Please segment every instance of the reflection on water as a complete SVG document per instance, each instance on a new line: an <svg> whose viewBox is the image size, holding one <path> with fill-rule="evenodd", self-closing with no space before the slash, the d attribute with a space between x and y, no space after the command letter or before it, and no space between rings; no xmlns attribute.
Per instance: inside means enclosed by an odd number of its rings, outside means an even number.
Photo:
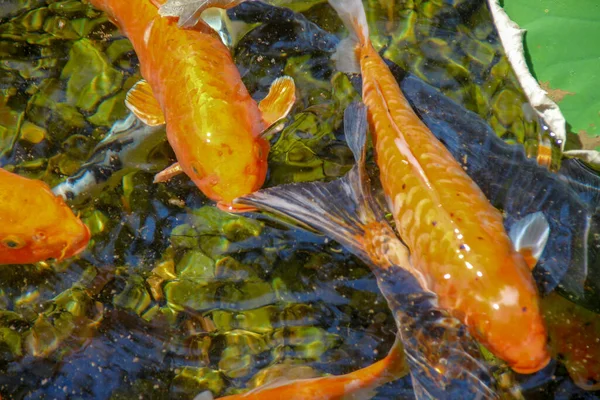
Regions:
<svg viewBox="0 0 600 400"><path fill-rule="evenodd" d="M139 161L124 168L96 169L95 178L104 183L92 196L78 197L72 202L94 234L88 250L75 260L0 268L0 393L8 398L191 398L205 388L219 394L231 394L268 380L269 374L277 375L273 363L307 367L310 374L342 374L370 364L387 352L395 337L394 321L369 269L335 243L303 231L277 224L257 214L235 217L215 209L184 176L161 185L152 184L153 172L173 161L173 155L162 137L156 136ZM26 176L43 179L53 186L78 172L114 123L128 116L123 103L125 93L140 77L136 57L129 43L103 15L80 1L10 1L0 7L0 165ZM303 15L249 3L229 11L230 19L260 24L240 39L233 53L247 85L256 98L262 97L273 79L286 73L297 81L299 98L284 130L273 138L268 185L339 177L348 171L353 161L340 128L344 108L358 96L350 79L335 72L330 59L342 30L340 21L323 1L286 4ZM366 2L374 43L386 58L420 77L487 120L500 137L525 143L530 156L537 151L539 125L525 118L521 106L525 100L502 52L483 1L397 1ZM409 377L380 388L377 399L412 398ZM579 393L559 367L556 381L548 387L560 399ZM124 142L110 142L111 149L120 154Z"/></svg>

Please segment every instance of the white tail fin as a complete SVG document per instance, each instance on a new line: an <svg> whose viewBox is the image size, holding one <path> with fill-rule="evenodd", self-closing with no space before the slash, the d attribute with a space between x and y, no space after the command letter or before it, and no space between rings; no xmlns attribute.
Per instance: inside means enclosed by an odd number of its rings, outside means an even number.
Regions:
<svg viewBox="0 0 600 400"><path fill-rule="evenodd" d="M357 46L366 44L369 40L369 31L365 11L361 0L329 0L329 3L336 11L346 27L349 31L349 36L340 43L336 52L332 58L335 60L337 69L343 72L352 73L356 73L361 72L355 51Z"/></svg>

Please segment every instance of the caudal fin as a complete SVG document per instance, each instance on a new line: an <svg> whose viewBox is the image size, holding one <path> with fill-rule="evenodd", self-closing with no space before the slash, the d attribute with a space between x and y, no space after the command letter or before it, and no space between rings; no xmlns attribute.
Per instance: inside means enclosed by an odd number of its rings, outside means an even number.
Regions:
<svg viewBox="0 0 600 400"><path fill-rule="evenodd" d="M359 73L360 69L356 53L356 49L357 45L365 45L369 39L369 34L368 25L364 8L361 0L329 0L329 3L336 11L346 27L349 31L349 36L340 42L336 51L332 58L335 62L338 70L348 73Z"/></svg>

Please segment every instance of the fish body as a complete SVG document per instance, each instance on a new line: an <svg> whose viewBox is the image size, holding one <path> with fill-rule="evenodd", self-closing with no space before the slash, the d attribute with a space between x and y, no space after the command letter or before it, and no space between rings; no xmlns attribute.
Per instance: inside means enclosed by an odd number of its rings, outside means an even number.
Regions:
<svg viewBox="0 0 600 400"><path fill-rule="evenodd" d="M227 208L235 197L251 192L262 186L266 175L269 144L261 135L271 121L267 115L269 110L261 110L244 85L230 53L215 31L200 19L191 29L180 29L173 18L162 17L158 11L163 1L139 0L90 0L91 4L107 13L125 35L129 38L140 61L140 69L145 81L133 88L128 97L128 107L150 125L166 123L167 138L175 153L181 171L188 175L204 194Z"/></svg>
<svg viewBox="0 0 600 400"><path fill-rule="evenodd" d="M116 122L107 135L95 148L89 158L76 173L57 185L52 189L53 193L61 196L72 204L74 202L80 203L90 199L103 190L107 185L118 184L123 176L131 171L138 170L157 172L166 167L163 162L155 162L151 160L152 153L166 141L164 127L160 126L149 126L137 119L134 114L130 114L126 119Z"/></svg>
<svg viewBox="0 0 600 400"><path fill-rule="evenodd" d="M563 160L559 173L552 173L527 156L522 145L506 143L476 114L465 109L413 75L409 75L402 80L401 88L426 124L477 184L491 203L503 211L505 229L510 232L515 224L529 214L542 211L550 227L547 247L550 251L544 251L532 272L539 290L544 296L557 288L566 292L569 298L577 297L581 299L584 288L594 285L594 279L588 273L588 252L595 247L587 244L593 227L592 217L598 204L600 180L575 160ZM589 298L588 303L598 303Z"/></svg>
<svg viewBox="0 0 600 400"><path fill-rule="evenodd" d="M386 357L379 361L366 367L344 375L292 380L284 378L279 378L258 387L246 393L222 397L217 400L297 400L312 399L316 400L371 399L375 393L372 389L394 380L406 374L406 365L401 342L397 340ZM207 395L204 399L213 399Z"/></svg>
<svg viewBox="0 0 600 400"><path fill-rule="evenodd" d="M43 182L26 178L0 168L0 264L27 264L45 260L50 258L61 259L75 255L85 249L90 238L90 230L73 213L61 197L54 195L47 184Z"/></svg>
<svg viewBox="0 0 600 400"><path fill-rule="evenodd" d="M359 0L329 0L351 31L351 36L340 45L339 64L349 63L353 56L358 61L363 80L363 100L367 106L370 124L382 185L399 234L410 250L412 264L425 278L427 287L437 294L442 307L448 309L465 322L472 334L496 355L509 363L516 372L531 373L544 367L550 360L546 347L546 332L539 309L538 295L531 273L523 255L517 252L505 230L501 213L492 206L475 183L415 113L401 91L394 77L369 40L364 8Z"/></svg>

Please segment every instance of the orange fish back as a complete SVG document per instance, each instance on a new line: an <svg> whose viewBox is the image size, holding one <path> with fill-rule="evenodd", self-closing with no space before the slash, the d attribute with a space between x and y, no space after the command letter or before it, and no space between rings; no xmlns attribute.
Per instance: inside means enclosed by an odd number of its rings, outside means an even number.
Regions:
<svg viewBox="0 0 600 400"><path fill-rule="evenodd" d="M363 79L363 100L368 107L369 117L380 173L380 178L400 236L409 247L413 266L425 275L429 288L438 295L441 306L450 310L470 327L471 332L495 354L508 361L515 370L524 373L536 371L548 363L549 357L545 346L546 334L539 308L536 286L523 257L515 251L504 228L502 214L491 205L484 195L459 164L413 111L387 66L368 42L357 46Z"/></svg>
<svg viewBox="0 0 600 400"><path fill-rule="evenodd" d="M269 144L259 136L265 128L259 108L246 89L229 51L210 27L201 21L192 29L180 29L174 19L161 17L156 6L148 0L92 0L92 4L107 12L131 41L140 61L141 74L148 82L163 112L169 141L175 152L182 169L206 195L214 200L229 202L234 198L257 189L262 185L266 174L266 160Z"/></svg>
<svg viewBox="0 0 600 400"><path fill-rule="evenodd" d="M493 249L501 248L503 252L511 252L510 241L504 230L502 216L498 210L491 206L481 191L452 156L412 110L390 71L371 46L365 46L362 55L361 64L364 75L377 76L377 79L364 79L363 95L366 104L374 104L370 109L370 121L374 138L381 180L395 218L400 235L408 243L417 265L432 278L434 287L456 281L444 278L450 271L441 267L459 263L464 266L471 254L495 256ZM477 272L463 268L461 280L478 278ZM495 246L489 246L492 240Z"/></svg>

